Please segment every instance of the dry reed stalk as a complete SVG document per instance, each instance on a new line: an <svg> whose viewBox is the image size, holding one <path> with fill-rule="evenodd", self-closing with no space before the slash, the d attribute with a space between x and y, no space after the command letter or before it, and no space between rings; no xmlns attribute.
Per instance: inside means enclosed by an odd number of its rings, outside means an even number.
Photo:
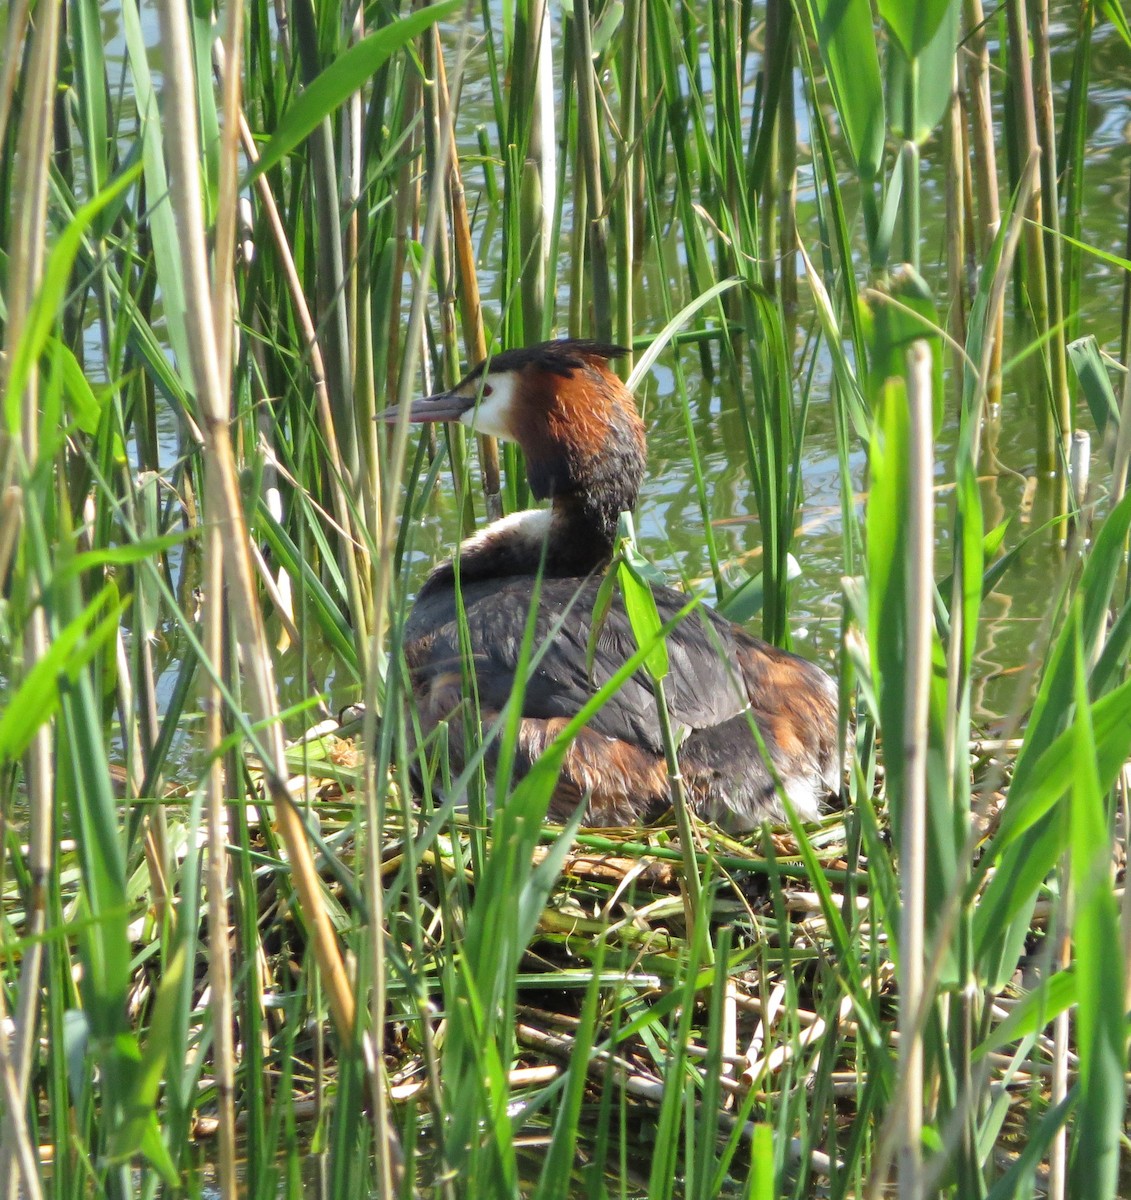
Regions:
<svg viewBox="0 0 1131 1200"><path fill-rule="evenodd" d="M289 581L289 576L282 572L278 582L272 573L260 547L253 542L248 547L258 576L280 622L280 635L276 642L276 649L282 652L293 646L299 646L303 640L294 621L290 592L281 589L280 582ZM307 685L312 696L319 697L320 685L307 663ZM316 710L324 717L329 715L324 702L320 699L315 703Z"/></svg>
<svg viewBox="0 0 1131 1200"><path fill-rule="evenodd" d="M354 93L343 114L343 153L346 169L342 184L344 211L349 214L346 235L349 292L348 323L351 334L351 368L354 387L354 424L360 448L359 509L362 514L375 514L379 511L381 483L381 456L376 420L377 392L371 263L363 249L373 227L366 217L363 230L363 190L365 109L363 92ZM369 587L370 573L367 544L363 538L357 548L357 584L367 627L372 600ZM359 6L354 18L352 40L356 44L366 36L364 6ZM367 646L359 646L361 661L367 667L369 656Z"/></svg>
<svg viewBox="0 0 1131 1200"><path fill-rule="evenodd" d="M512 1068L507 1075L508 1089L512 1092L519 1089L552 1083L563 1072L560 1066L546 1065L533 1067ZM390 1088L390 1095L395 1102L402 1103L423 1096L428 1085L423 1079L398 1084L394 1082ZM447 1187L451 1189L454 1181L448 1180Z"/></svg>
<svg viewBox="0 0 1131 1200"><path fill-rule="evenodd" d="M1050 1107L1061 1103L1067 1096L1069 1084L1069 1047L1071 1012L1067 1009L1057 1015L1053 1025L1053 1043L1049 1101ZM1071 877L1066 854L1058 869L1061 902L1057 908L1057 916L1054 955L1058 970L1063 971L1071 967ZM1068 1132L1066 1123L1061 1123L1053 1137L1049 1152L1049 1200L1065 1200L1068 1169Z"/></svg>
<svg viewBox="0 0 1131 1200"><path fill-rule="evenodd" d="M966 57L966 84L969 97L973 155L972 175L978 200L977 228L979 249L983 261L987 259L1001 220L991 94L989 57L984 26L985 19L981 0L964 0L965 39L963 44ZM993 356L988 369L989 385L986 394L986 405L995 411L1001 400L1000 376L1004 330L1003 309L995 313L991 340Z"/></svg>
<svg viewBox="0 0 1131 1200"><path fill-rule="evenodd" d="M1036 14L1031 23L1034 71L1034 101L1038 140L1041 148L1042 204L1046 228L1042 233L1048 270L1048 303L1050 332L1050 366L1053 414L1061 448L1057 465L1060 497L1055 511L1066 512L1068 507L1067 465L1073 425L1068 379L1064 321L1057 148L1049 35L1049 0L1036 0Z"/></svg>
<svg viewBox="0 0 1131 1200"><path fill-rule="evenodd" d="M778 205L783 145L780 135L781 129L780 109L775 109L775 133L759 199L759 238L760 276L762 286L771 296L778 295L778 269L780 252L795 243L787 240L782 228L780 245L778 224L774 220ZM767 0L764 33L764 46L762 56L763 118L772 101L768 94L771 72L770 66L782 52L778 46L784 31L788 37L789 17L781 0Z"/></svg>
<svg viewBox="0 0 1131 1200"><path fill-rule="evenodd" d="M966 205L969 165L964 149L965 124L956 58L952 70L952 88L946 123L946 142L949 165L946 193L947 231L947 260L949 289L948 330L952 345L953 372L956 379L962 379L967 363L965 348L967 337L966 312L968 301L965 287L966 241L972 215ZM958 716L965 681L962 677L962 657L964 618L962 599L965 582L962 556L955 555L950 609L953 632L947 643L947 717L945 733L945 759L947 766L948 784L952 784L957 756Z"/></svg>
<svg viewBox="0 0 1131 1200"><path fill-rule="evenodd" d="M969 168L964 152L964 114L958 80L956 58L951 96L945 120L945 152L948 164L946 176L946 225L948 302L947 323L948 332L956 349L952 353L952 369L956 378L961 379L965 362L961 348L966 344L966 312L969 300L966 291L966 250L969 215L965 203Z"/></svg>
<svg viewBox="0 0 1131 1200"><path fill-rule="evenodd" d="M616 248L617 274L618 278L616 336L619 344L631 348L633 325L633 269L636 256L635 238L638 226L636 177L642 172L642 161L636 147L638 120L637 104L639 60L644 40L641 23L642 7L639 0L628 0L625 7L624 24L626 32L621 49L621 111L619 137L617 142L618 172L621 179L621 209L620 232ZM624 365L624 370L632 370L631 353Z"/></svg>
<svg viewBox="0 0 1131 1200"><path fill-rule="evenodd" d="M156 721L139 723L145 730L143 751L143 736L137 720L133 719L139 707L130 670L123 632L119 627L116 637L117 682L121 727L129 748L127 758L129 766L127 795L132 800L141 799L145 783L143 766L156 742ZM150 884L155 921L163 926L169 915L170 890L169 885L170 860L164 806L158 802L142 819L142 842ZM152 652L147 639L139 639L144 667L150 674L145 690L146 702L139 706L144 710L156 701L152 673ZM159 795L162 787L159 778L154 781L153 793Z"/></svg>
<svg viewBox="0 0 1131 1200"><path fill-rule="evenodd" d="M829 1022L822 1018L810 1013L810 1019L797 1037L779 1043L767 1054L756 1053L753 1043L747 1054L747 1062L740 1079L743 1089L760 1088L765 1078L779 1071L802 1051L811 1048L820 1042L829 1031ZM837 1011L838 1025L848 1020L854 1010L855 1000L847 992L840 1000ZM772 1010L766 1019L772 1021L778 1010Z"/></svg>
<svg viewBox="0 0 1131 1200"><path fill-rule="evenodd" d="M258 447L267 447L262 469L262 501L272 519L281 525L286 521L274 446L276 431L275 415L264 391L257 389L257 399L253 401ZM273 577L257 545L253 542L250 547L257 569L264 578L269 598L280 615L280 630L274 644L275 651L281 655L299 641L294 623L294 592L290 574L281 564ZM246 279L256 255L253 212L250 199L241 196L238 201L239 222L237 262ZM263 327L258 306L250 314L248 352L256 366L252 386L270 376Z"/></svg>
<svg viewBox="0 0 1131 1200"><path fill-rule="evenodd" d="M0 490L0 590L6 585L9 570L23 524L23 489L14 483ZM0 372L4 368L0 360Z"/></svg>
<svg viewBox="0 0 1131 1200"><path fill-rule="evenodd" d="M453 139L449 146L449 189L458 282L460 289L460 309L465 350L469 362L478 362L486 357L487 350L471 227L457 145ZM442 54L436 54L436 83L439 100L439 108L449 121L455 121L447 80L446 65ZM495 483L496 492L498 488L497 445L496 444Z"/></svg>
<svg viewBox="0 0 1131 1200"><path fill-rule="evenodd" d="M794 88L794 69L791 61L784 74L778 109L778 186L782 253L779 268L779 293L784 314L792 327L798 307L798 286L796 252L799 236L797 220L797 133ZM793 345L793 338L787 335L786 346ZM792 42L794 24L790 22L790 38Z"/></svg>
<svg viewBox="0 0 1131 1200"><path fill-rule="evenodd" d="M487 350L471 229L457 147L454 139L449 139L448 199L455 259L455 283L459 293L458 302L466 356L470 365L486 359ZM494 520L502 516L501 483L498 444L496 439L488 435L478 435L477 440L488 519ZM438 108L447 120L454 123L444 61L437 28L435 62Z"/></svg>
<svg viewBox="0 0 1131 1200"><path fill-rule="evenodd" d="M588 0L578 0L574 7L575 65L578 93L578 132L588 210L589 253L592 265L591 271L595 336L600 341L610 341L612 335L611 298L608 258L608 225L601 168L600 134L591 30L591 15Z"/></svg>
<svg viewBox="0 0 1131 1200"><path fill-rule="evenodd" d="M353 407L352 375L349 368L350 348L341 224L338 200L338 177L331 119L327 115L309 136L310 165L309 180L312 189L316 228L315 271L319 328L323 330L322 347L327 370L331 405L337 430L341 459L346 471L346 487L353 490L359 478L360 462ZM309 85L321 71L317 22L310 0L295 0L294 10L300 66L304 85Z"/></svg>
<svg viewBox="0 0 1131 1200"><path fill-rule="evenodd" d="M357 535L345 487L346 474L340 450L322 350L314 320L299 278L285 228L266 175L261 173L253 181L263 214L267 217L272 240L292 304L305 352L309 355L311 380L329 465L328 482L338 534L347 551L344 555L353 619L359 630L365 627L369 610L365 581L371 568L365 541ZM239 137L243 152L253 167L259 160L258 150L242 109L238 116ZM357 638L358 663L364 673L368 665L369 647L365 636ZM221 80L226 76L222 42L214 43L214 63Z"/></svg>
<svg viewBox="0 0 1131 1200"><path fill-rule="evenodd" d="M1026 162L1036 154L1039 166L1042 149L1038 135L1025 0L1007 0L1008 47L1020 159ZM1027 297L1038 337L1049 329L1048 279L1044 240L1041 230L1044 221L1043 172L1038 169L1038 179L1030 194L1025 216L1029 219L1025 230ZM1042 475L1051 476L1059 467L1057 440L1058 434L1053 425L1053 415L1046 397L1041 393L1034 398L1037 448L1037 468Z"/></svg>
<svg viewBox="0 0 1131 1200"><path fill-rule="evenodd" d="M569 274L570 280L567 325L570 334L578 335L583 328L583 318L586 302L586 265L587 261L589 200L584 172L579 172L574 179L573 212L574 220L571 232L571 250L569 258Z"/></svg>
<svg viewBox="0 0 1131 1200"><path fill-rule="evenodd" d="M202 702L204 743L211 755L206 781L207 856L206 861L208 942L207 947L213 1041L219 1149L218 1178L220 1195L226 1199L238 1196L235 1114L235 1050L233 1032L233 1005L228 900L230 886L225 813L225 775L219 749L223 741L221 689L208 672ZM217 526L209 525L206 530L205 595L219 598L223 593L223 550ZM223 604L206 603L204 637L205 650L212 663L224 662L224 637L226 630Z"/></svg>
<svg viewBox="0 0 1131 1200"><path fill-rule="evenodd" d="M203 455L207 488L222 545L222 562L228 590L223 594L231 613L253 719L258 727L268 801L274 805L280 835L287 850L294 881L339 1038L344 1046L352 1046L356 1038L356 1003L328 913L301 816L285 785L286 768L281 724L278 717L273 669L255 589L253 569L247 552L248 536L229 431L227 378L231 363L220 360L215 333L217 322L228 320L229 288L218 289L220 312L212 313L198 172L200 161L187 13L177 0L164 0L159 9L166 70L165 140L170 171L170 191L186 292L186 327L190 348L190 361L205 437ZM400 1157L394 1132L387 1126L378 1129L379 1151L396 1163ZM227 275L232 263L216 263L217 275ZM371 1075L381 1064L362 1058ZM212 595L208 602L219 605L222 596Z"/></svg>
<svg viewBox="0 0 1131 1200"><path fill-rule="evenodd" d="M440 322L440 343L443 351L447 374L441 386L452 386L458 379L458 353L456 349L454 280L449 241L448 187L434 185L438 206L438 233L434 248L434 267ZM447 138L447 152L441 155L442 129L451 124L454 114L441 112L437 77L442 54L438 29L434 26L424 35L423 60L426 82L423 90L427 171L430 177L446 181L454 138ZM454 461L452 465L458 489L458 466Z"/></svg>
<svg viewBox="0 0 1131 1200"><path fill-rule="evenodd" d="M341 108L341 147L340 204L347 221L343 230L346 296L346 322L350 335L349 371L356 388L359 356L359 322L360 252L358 208L362 192L364 113L363 93L359 90L352 94ZM364 6L358 6L350 22L349 43L351 48L359 43L365 35ZM353 423L360 442L364 441L363 432L371 429L374 412L366 411L355 403Z"/></svg>
<svg viewBox="0 0 1131 1200"><path fill-rule="evenodd" d="M1033 152L1024 165L1018 187L1017 198L987 305L987 327L999 330L1003 322L1005 295L1025 226L1025 216L1033 189L1037 186L1039 167L1038 153ZM983 397L982 409L984 414L989 406L989 398L995 391L1000 394L1001 341L996 334L983 340L981 357L977 365L976 386L978 394ZM985 422L976 423L973 433L971 453L976 463L980 460L982 430Z"/></svg>
<svg viewBox="0 0 1131 1200"><path fill-rule="evenodd" d="M445 172L433 172L422 233L418 285L414 291L404 338L405 353L401 365L396 396L402 415L393 427L382 492L382 520L377 530L377 559L374 572L373 645L384 644L395 574L393 568L397 531L393 520L406 456L409 428L407 413L423 338L427 291L442 209ZM376 778L374 754L365 756L363 786L366 819L370 833L365 849L365 871L373 885L369 926L370 977L373 981L368 1003L373 1035L369 1048L375 1068L382 1067L387 1009L385 954L384 897L381 882L383 820L389 780ZM384 1194L393 1195L391 1188L403 1175L399 1144L389 1119L387 1090L375 1069L369 1076L375 1123L378 1129L379 1170ZM439 125L435 162L447 163L453 134L449 111ZM368 704L363 729L365 744L376 745L375 705ZM467 32L465 25L459 48L454 92L459 93L459 80L466 54ZM367 688L372 689L372 675L367 676Z"/></svg>
<svg viewBox="0 0 1131 1200"><path fill-rule="evenodd" d="M6 25L6 44L0 58L0 148L5 144L12 103L15 93L20 66L23 61L23 48L29 27L29 0L15 0L9 10Z"/></svg>
<svg viewBox="0 0 1131 1200"><path fill-rule="evenodd" d="M332 490L339 484L353 494L360 494L362 474L356 418L354 381L341 220L338 201L338 180L331 122L328 116L317 127L309 138L311 161L310 175L317 228L315 259L315 278L323 359L338 450L334 472L341 472L342 479L328 483ZM369 574L357 564L358 542L339 545L339 559L349 582L352 621L362 635L357 639L362 663L367 663L364 632L368 622L369 598L361 580ZM304 83L309 84L322 68L317 54L318 38L314 14L309 0L296 0L294 10L299 36L299 54Z"/></svg>
<svg viewBox="0 0 1131 1200"><path fill-rule="evenodd" d="M23 1113L27 1100L22 1094L9 1052L8 1037L0 1035L0 1092L3 1096L5 1117L2 1154L5 1167L10 1170L5 1195L14 1198L18 1196L31 1200L40 1200L42 1193L39 1181L39 1164L36 1149L32 1144L27 1124L24 1120L9 1119L7 1114ZM7 1027L6 995L0 993L0 1019ZM21 1180L26 1191L19 1191Z"/></svg>
<svg viewBox="0 0 1131 1200"><path fill-rule="evenodd" d="M206 783L208 960L214 1045L214 1068L220 1148L218 1174L221 1196L234 1200L239 1190L235 1121L235 1056L229 908L230 877L225 818L225 776L219 751L223 741L221 693L215 679L209 675L204 713L205 746L212 757ZM230 388L234 302L234 266L238 216L239 124L241 109L241 74L233 69L222 76L222 113L219 190L214 241L215 268L212 280L211 305L216 358L225 392ZM211 663L232 662L224 653L226 626L224 606L217 602L224 593L223 547L218 527L211 523L206 529L206 595L214 600L205 607L205 646ZM225 60L238 65L242 60L242 2L230 0L225 8L223 39Z"/></svg>
<svg viewBox="0 0 1131 1200"><path fill-rule="evenodd" d="M977 223L974 191L968 97L961 81L961 74L956 74L956 86L958 92L960 115L959 132L961 143L963 194L962 200L965 217L963 224L965 235L964 251L965 261L965 280L967 298L973 292L977 275L978 251Z"/></svg>
<svg viewBox="0 0 1131 1200"><path fill-rule="evenodd" d="M907 673L904 681L905 695L903 756L905 761L900 858L901 906L899 928L900 953L899 1008L900 1051L897 1072L905 1104L893 1106L892 1117L898 1125L898 1177L901 1196L918 1197L923 1193L922 1133L924 1068L923 1032L925 980L927 781L928 718L933 624L933 470L931 350L925 341L915 341L908 353L907 397L910 411L908 480L909 488L907 603Z"/></svg>
<svg viewBox="0 0 1131 1200"><path fill-rule="evenodd" d="M412 126L405 145L405 154L397 177L394 206L394 259L390 277L391 291L388 301L388 323L384 332L386 347L385 363L386 373L384 388L386 397L397 396L404 353L402 349L402 295L408 243L419 238L420 178L416 164L422 131L413 118L422 105L422 82L417 72L411 72L406 80L402 111L404 121ZM408 357L415 362L415 351Z"/></svg>
<svg viewBox="0 0 1131 1200"><path fill-rule="evenodd" d="M1131 357L1131 272L1123 272L1120 330L1121 334L1120 356L1123 363L1127 363ZM1124 257L1131 260L1131 204L1129 204L1125 222L1124 243ZM1128 191L1131 195L1131 180L1129 180Z"/></svg>
<svg viewBox="0 0 1131 1200"><path fill-rule="evenodd" d="M546 310L546 274L550 243L550 228L555 201L554 146L554 96L548 7L545 0L528 0L524 24L526 41L521 53L526 141L519 185L519 245L520 261L519 282L524 334L527 341L539 341L544 325Z"/></svg>
<svg viewBox="0 0 1131 1200"><path fill-rule="evenodd" d="M737 1065L741 1061L738 1055L737 1036L738 996L739 992L737 983L732 977L728 977L725 987L721 1041L722 1072L724 1087L735 1079ZM729 1107L733 1101L728 1093L724 1102Z"/></svg>
<svg viewBox="0 0 1131 1200"><path fill-rule="evenodd" d="M24 760L29 834L28 872L30 883L24 932L26 949L20 967L17 1005L10 1039L6 1030L0 1033L3 1044L4 1091L13 1101L5 1105L0 1140L0 1175L5 1195L15 1198L23 1181L30 1195L39 1195L38 1176L27 1173L29 1162L26 1100L35 1041L52 865L55 784L52 723L43 722L33 732ZM48 183L54 143L53 116L61 5L50 0L39 6L28 57L16 147L21 183L13 217L12 253L8 265L8 305L4 344L7 356L0 356L0 393L7 393L9 370L28 323L30 311L42 281L46 248ZM13 485L39 461L39 374L31 369L19 400L20 426L18 445L8 432L0 433L0 490L10 499ZM45 606L34 605L22 638L24 675L48 653L50 640Z"/></svg>
<svg viewBox="0 0 1131 1200"><path fill-rule="evenodd" d="M637 1064L607 1051L599 1050L592 1053L586 1068L589 1075L600 1085L610 1081L627 1095L652 1104L662 1104L666 1085L659 1077L641 1072ZM516 1037L520 1043L568 1063L573 1061L576 1044L575 1039L565 1034L553 1034L521 1022L516 1028ZM808 1161L812 1169L826 1176L834 1169L830 1157L818 1151L810 1151ZM724 1098L742 1094L747 1089L725 1073L717 1079ZM790 1146L790 1159L799 1162L803 1152L801 1141L792 1138ZM734 1119L724 1112L719 1112L719 1120L725 1127L735 1128ZM748 1136L750 1127L748 1122L744 1129ZM847 1005L842 1000L842 1010Z"/></svg>
<svg viewBox="0 0 1131 1200"><path fill-rule="evenodd" d="M424 36L424 63L427 82L424 88L425 138L427 170L430 178L437 181L432 187L438 203L437 227L439 231L434 248L434 268L440 328L439 340L442 351L443 388L454 386L460 377L455 308L455 286L451 246L448 235L451 225L448 203L450 195L447 183L454 137L443 138L442 130L454 128L454 114L441 109L437 84L438 63L442 56L438 30L434 25ZM454 494L461 499L459 537L466 537L475 527L474 503L470 489L463 486L467 475L467 446L465 429L454 423L448 433L450 462Z"/></svg>

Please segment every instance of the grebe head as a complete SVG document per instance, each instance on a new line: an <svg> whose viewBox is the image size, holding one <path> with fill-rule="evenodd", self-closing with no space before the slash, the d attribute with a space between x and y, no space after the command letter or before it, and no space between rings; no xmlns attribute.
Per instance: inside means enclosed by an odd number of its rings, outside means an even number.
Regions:
<svg viewBox="0 0 1131 1200"><path fill-rule="evenodd" d="M518 443L525 454L530 488L537 499L554 498L555 506L575 500L600 518L604 531L611 537L620 511L633 509L643 475L645 450L644 427L631 394L607 363L627 352L621 347L583 340L566 339L502 352L476 366L451 390L413 402L407 417L413 422L458 421L474 431ZM388 408L382 415L387 422L397 420L397 408Z"/></svg>

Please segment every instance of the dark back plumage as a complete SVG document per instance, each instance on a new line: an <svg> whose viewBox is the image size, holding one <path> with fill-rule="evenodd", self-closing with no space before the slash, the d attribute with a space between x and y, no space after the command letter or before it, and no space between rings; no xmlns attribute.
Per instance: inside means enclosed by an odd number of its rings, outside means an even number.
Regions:
<svg viewBox="0 0 1131 1200"><path fill-rule="evenodd" d="M501 387L490 417L522 446L533 493L552 502L550 513L515 514L462 544L458 557L459 599L453 562L437 567L421 590L405 629L406 654L424 735L447 720L449 753L457 770L464 760L464 719L471 687L485 727L499 716L512 693L538 571L542 572L535 622L536 653L522 687L522 704L515 770L522 775L586 702L630 657L636 646L623 604L615 600L599 628L591 671L587 666L587 649L602 569L610 560L619 512L634 508L644 467L644 429L631 396L606 364L625 351L602 343L569 339L501 353L474 368L446 398L489 394L492 379ZM788 800L804 819L816 817L822 795L839 787L836 692L831 680L812 663L760 641L704 606L684 617L667 640L670 671L665 688L670 717L678 732L680 767L692 802L700 815L741 831L783 814ZM584 803L589 824L621 824L653 817L671 801L654 691L647 675L638 671L600 710L569 746L550 813L562 820ZM654 593L662 621L670 620L688 604L686 595L659 587ZM466 642L461 641L459 608L466 616Z"/></svg>

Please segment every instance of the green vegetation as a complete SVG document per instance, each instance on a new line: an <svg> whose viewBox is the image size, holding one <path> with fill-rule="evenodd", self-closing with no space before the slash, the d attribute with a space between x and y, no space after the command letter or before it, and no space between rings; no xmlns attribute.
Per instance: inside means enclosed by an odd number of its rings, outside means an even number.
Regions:
<svg viewBox="0 0 1131 1200"><path fill-rule="evenodd" d="M949 0L680 5L575 1L547 17L540 2L420 7L289 4L159 5L160 30L136 2L9 0L0 74L0 825L4 835L0 1008L0 1188L29 1196L200 1195L209 1162L222 1194L368 1196L511 1197L1115 1197L1127 1168L1125 1077L1131 917L1116 879L1127 815L1131 394L1127 305L1118 343L1100 345L1080 313L1090 269L1104 265L1112 311L1130 263L1082 240L1095 156L1088 116L1097 39L1126 65L1131 36L1117 0L1060 13L1075 32L1067 82L1053 86L1048 5ZM545 826L559 745L490 812L479 760L452 781L438 745L423 797L411 802L402 631L421 563L445 552L425 518L448 500L451 533L528 501L517 450L377 425L377 411L454 380L488 350L567 332L632 345L643 396L654 361L672 373L715 600L780 644L791 640L796 549L814 412L829 413L840 477L841 679L849 805L822 824L732 842L706 826L593 831ZM1057 563L1012 710L990 741L972 718L982 606L1034 540L1054 544ZM759 574L736 579L716 541L712 483L698 444L711 415L691 404L685 371L695 356L738 414L764 549ZM1001 427L1027 426L1051 521L1021 539L986 503ZM339 729L333 708L361 699L366 715ZM662 673L665 657L646 641L634 664Z"/></svg>

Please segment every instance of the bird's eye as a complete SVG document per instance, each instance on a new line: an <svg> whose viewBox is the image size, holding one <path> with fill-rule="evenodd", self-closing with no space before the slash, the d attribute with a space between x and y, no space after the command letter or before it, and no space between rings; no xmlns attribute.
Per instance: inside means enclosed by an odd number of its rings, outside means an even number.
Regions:
<svg viewBox="0 0 1131 1200"><path fill-rule="evenodd" d="M493 389L490 384L484 384L482 391L482 395L484 398L488 397L492 395Z"/></svg>

